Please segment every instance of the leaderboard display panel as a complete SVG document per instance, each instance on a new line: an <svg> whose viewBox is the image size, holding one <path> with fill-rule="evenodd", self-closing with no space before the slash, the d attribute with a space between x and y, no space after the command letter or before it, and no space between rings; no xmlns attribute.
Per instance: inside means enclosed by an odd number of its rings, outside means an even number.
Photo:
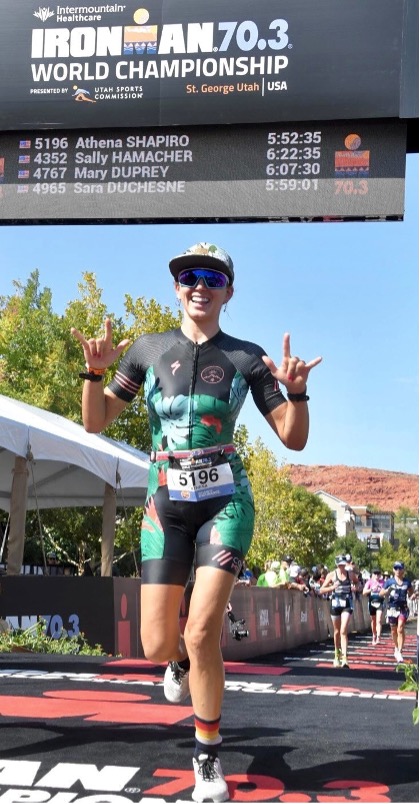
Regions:
<svg viewBox="0 0 420 804"><path fill-rule="evenodd" d="M417 0L361 0L344 3L333 0L264 0L257 4L252 0L211 0L156 0L72 5L0 0L0 73L5 77L0 88L0 222L191 221L402 219L407 131L418 114L418 95L411 88L417 82L418 36L413 19L418 15Z"/></svg>
<svg viewBox="0 0 420 804"><path fill-rule="evenodd" d="M385 120L361 121L274 123L251 126L189 127L185 126L130 129L35 131L8 132L0 135L0 221L7 222L117 221L138 222L208 220L240 221L249 220L325 220L401 219L403 215L406 131L404 122Z"/></svg>

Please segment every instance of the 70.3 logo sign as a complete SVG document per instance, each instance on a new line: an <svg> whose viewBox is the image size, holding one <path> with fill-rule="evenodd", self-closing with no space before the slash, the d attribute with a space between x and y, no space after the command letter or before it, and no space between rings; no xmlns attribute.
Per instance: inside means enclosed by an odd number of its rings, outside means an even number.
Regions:
<svg viewBox="0 0 420 804"><path fill-rule="evenodd" d="M170 24L163 24L157 49L158 55L178 55L219 52L225 54L233 43L240 52L247 52L257 49L261 51L268 49L276 52L292 46L289 42L288 29L288 22L282 18L272 20L267 26L258 26L254 20L209 22L192 22L184 26L180 23ZM217 42L220 37L215 36L215 31L222 35L221 41ZM141 25L138 30L141 31Z"/></svg>
<svg viewBox="0 0 420 804"><path fill-rule="evenodd" d="M329 804L329 802L364 802L364 804L384 804L391 801L388 795L390 791L387 785L369 781L357 780L336 780L327 783L321 788L326 794L320 793L313 796L307 793L295 791L288 793L283 782L277 778L265 775L253 774L233 774L226 776L229 792L229 800L235 802L264 802L268 801L310 803ZM193 771L159 768L154 773L154 777L166 777L169 781L142 791L144 796L152 795L161 797L178 795L189 789L194 783Z"/></svg>
<svg viewBox="0 0 420 804"><path fill-rule="evenodd" d="M284 18L272 20L268 26L268 30L275 33L275 38L267 38L260 37L259 29L256 23L251 20L246 20L238 24L237 22L219 22L218 27L219 31L226 32L219 47L214 49L226 53L234 37L238 49L244 52L250 51L257 47L261 51L267 47L272 50L281 50L287 47L289 43L289 38L287 34L288 24Z"/></svg>

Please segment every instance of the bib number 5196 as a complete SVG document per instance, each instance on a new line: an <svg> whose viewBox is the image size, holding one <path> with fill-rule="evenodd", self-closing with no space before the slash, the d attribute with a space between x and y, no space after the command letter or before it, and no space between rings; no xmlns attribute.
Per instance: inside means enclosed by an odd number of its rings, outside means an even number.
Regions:
<svg viewBox="0 0 420 804"><path fill-rule="evenodd" d="M235 488L232 471L229 463L225 462L208 468L190 468L186 469L172 467L168 468L167 475L168 490L170 499L191 502L196 502L221 496L233 495Z"/></svg>
<svg viewBox="0 0 420 804"><path fill-rule="evenodd" d="M203 486L208 484L208 482L212 483L216 483L219 478L218 469L214 467L209 470L204 469L188 471L180 471L179 482L180 486L187 487L191 485L195 488L200 485Z"/></svg>

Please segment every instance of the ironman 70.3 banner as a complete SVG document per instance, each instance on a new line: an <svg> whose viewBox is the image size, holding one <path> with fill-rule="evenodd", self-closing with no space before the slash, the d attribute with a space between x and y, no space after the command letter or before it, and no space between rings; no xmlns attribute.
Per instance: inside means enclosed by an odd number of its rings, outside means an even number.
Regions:
<svg viewBox="0 0 420 804"><path fill-rule="evenodd" d="M410 0L352 0L346 3L335 0L230 0L229 4L222 0L145 0L104 3L88 0L83 5L25 0L0 0L0 129L80 128L202 124L399 117L405 4Z"/></svg>

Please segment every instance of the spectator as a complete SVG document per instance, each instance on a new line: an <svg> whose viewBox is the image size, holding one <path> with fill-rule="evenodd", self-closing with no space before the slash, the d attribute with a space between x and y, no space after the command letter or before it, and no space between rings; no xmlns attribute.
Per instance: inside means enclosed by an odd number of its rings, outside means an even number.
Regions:
<svg viewBox="0 0 420 804"><path fill-rule="evenodd" d="M305 586L300 576L301 570L300 566L294 561L290 564L289 573L289 578L288 589L294 589L304 592Z"/></svg>
<svg viewBox="0 0 420 804"><path fill-rule="evenodd" d="M273 588L279 588L279 572L281 565L279 561L271 561L265 563L268 565L266 571L258 578L257 582L257 586L263 586Z"/></svg>
<svg viewBox="0 0 420 804"><path fill-rule="evenodd" d="M284 555L279 565L278 580L278 586L284 588L289 588L290 578L290 567L292 563L293 559L288 555Z"/></svg>
<svg viewBox="0 0 420 804"><path fill-rule="evenodd" d="M302 568L298 577L298 581L303 587L303 592L305 596L311 593L310 578L309 570L306 568Z"/></svg>
<svg viewBox="0 0 420 804"><path fill-rule="evenodd" d="M384 600L381 596L380 593L384 585L380 569L374 569L370 578L364 586L362 594L368 596L369 612L371 618L372 644L375 645L379 644L382 628L382 617L384 605Z"/></svg>
<svg viewBox="0 0 420 804"><path fill-rule="evenodd" d="M320 594L320 589L325 581L328 571L321 563L317 565L312 567L312 576L310 580L310 585L313 592L316 595L326 599L330 596L327 594Z"/></svg>
<svg viewBox="0 0 420 804"><path fill-rule="evenodd" d="M257 580L254 575L251 569L247 565L246 561L243 560L241 569L237 577L236 581L236 585L249 586L253 586L257 584Z"/></svg>

